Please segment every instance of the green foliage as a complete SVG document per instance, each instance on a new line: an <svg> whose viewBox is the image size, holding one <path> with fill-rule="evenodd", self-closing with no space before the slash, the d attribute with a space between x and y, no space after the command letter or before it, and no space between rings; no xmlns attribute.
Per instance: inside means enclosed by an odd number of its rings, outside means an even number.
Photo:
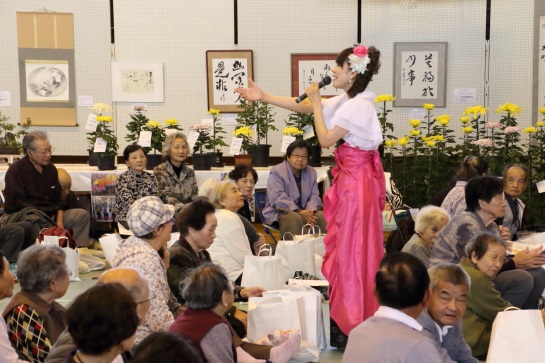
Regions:
<svg viewBox="0 0 545 363"><path fill-rule="evenodd" d="M17 125L9 122L10 118L9 116L3 115L0 111L0 147L9 147L18 148L20 153L22 153L22 147L21 140L27 132L31 124L31 118L28 116L25 122L19 125L19 129L15 132L12 132L16 129Z"/></svg>
<svg viewBox="0 0 545 363"><path fill-rule="evenodd" d="M87 138L92 149L97 139L98 138L102 138L107 144L105 154L117 155L118 147L117 138L113 130L109 126L109 122L98 122L96 130L93 132L88 133Z"/></svg>
<svg viewBox="0 0 545 363"><path fill-rule="evenodd" d="M251 102L241 99L239 106L243 111L238 114L237 120L238 124L237 128L240 126L248 126L255 129L256 137L256 143L259 145L264 138L265 144L267 144L267 136L269 131L274 130L279 130L275 127L273 115L275 115L267 103L259 101Z"/></svg>
<svg viewBox="0 0 545 363"><path fill-rule="evenodd" d="M305 131L311 127L315 135L305 140L312 146L320 146L319 140L316 135L316 132L314 124L314 113L305 113L293 112L288 115L288 120L285 122L287 126L297 127L300 130Z"/></svg>
<svg viewBox="0 0 545 363"><path fill-rule="evenodd" d="M137 143L139 138L140 132L146 130L146 124L151 120L143 113L138 111L134 114L130 114L131 121L126 124L126 127L128 131L127 135L125 136L125 140L129 142Z"/></svg>
<svg viewBox="0 0 545 363"><path fill-rule="evenodd" d="M213 134L210 138L205 148L209 150L213 150L215 152L219 152L219 147L228 146L223 140L223 138L219 135L226 134L221 123L218 116L214 114L213 117Z"/></svg>

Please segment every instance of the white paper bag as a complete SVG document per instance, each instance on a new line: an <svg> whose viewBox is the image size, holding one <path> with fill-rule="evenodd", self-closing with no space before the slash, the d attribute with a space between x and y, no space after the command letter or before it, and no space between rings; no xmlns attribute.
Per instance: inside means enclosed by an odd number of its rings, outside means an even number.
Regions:
<svg viewBox="0 0 545 363"><path fill-rule="evenodd" d="M260 248L259 255L263 249L269 249L269 256L254 256L248 253L245 257L241 286L247 287L254 286L259 286L267 290L275 290L285 288L285 281L282 258L278 256L273 256L270 245L265 245Z"/></svg>
<svg viewBox="0 0 545 363"><path fill-rule="evenodd" d="M517 362L524 363L545 362L545 329L540 310L506 310L497 314L493 324L489 349L486 362L489 363L508 363Z"/></svg>
<svg viewBox="0 0 545 363"><path fill-rule="evenodd" d="M102 237L99 240L106 259L111 267L115 267L113 262L118 250L119 244L122 240L121 236L116 233L112 234L106 234Z"/></svg>
<svg viewBox="0 0 545 363"><path fill-rule="evenodd" d="M293 239L294 241L298 242L303 240L308 239L312 241L314 245L314 252L322 257L323 257L325 253L325 249L324 240L325 234L322 234L319 226L307 224L302 227L301 235L295 235Z"/></svg>
<svg viewBox="0 0 545 363"><path fill-rule="evenodd" d="M285 235L282 240L278 241L275 254L280 256L287 262L290 272L288 277L292 278L296 271L301 271L312 275L316 275L316 269L315 264L316 260L315 255L314 242L310 239L305 238L298 241L292 240L285 240Z"/></svg>
<svg viewBox="0 0 545 363"><path fill-rule="evenodd" d="M80 255L78 250L67 247L62 248L65 253L66 258L66 262L69 272L69 277L70 281L81 281L79 277L79 267Z"/></svg>
<svg viewBox="0 0 545 363"><path fill-rule="evenodd" d="M301 331L301 327L299 313L304 307L304 302L302 298L298 297L291 297L270 296L266 297L250 297L248 304L247 338L251 343L278 329L285 330L296 330Z"/></svg>
<svg viewBox="0 0 545 363"><path fill-rule="evenodd" d="M320 353L320 349L314 343L302 340L299 349L290 359L287 363L298 363L317 362L319 361Z"/></svg>

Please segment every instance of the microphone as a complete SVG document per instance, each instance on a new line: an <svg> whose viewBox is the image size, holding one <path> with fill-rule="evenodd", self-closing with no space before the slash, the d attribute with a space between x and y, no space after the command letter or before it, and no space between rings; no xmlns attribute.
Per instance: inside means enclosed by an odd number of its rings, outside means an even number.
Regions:
<svg viewBox="0 0 545 363"><path fill-rule="evenodd" d="M319 88L323 88L325 86L330 84L331 82L331 77L329 76L325 76L318 84ZM302 93L296 100L295 99L296 103L299 103L308 97L306 93Z"/></svg>

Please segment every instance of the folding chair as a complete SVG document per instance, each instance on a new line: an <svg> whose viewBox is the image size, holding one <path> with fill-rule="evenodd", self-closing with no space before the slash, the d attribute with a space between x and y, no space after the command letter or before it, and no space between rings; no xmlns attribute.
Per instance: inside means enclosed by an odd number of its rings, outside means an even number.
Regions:
<svg viewBox="0 0 545 363"><path fill-rule="evenodd" d="M259 214L262 225L266 234L267 234L271 237L275 244L277 243L277 240L271 231L275 231L281 233L279 229L273 226L266 224L263 217L262 211L265 206L266 202L266 189L259 189L261 190L255 189L254 195L255 205Z"/></svg>
<svg viewBox="0 0 545 363"><path fill-rule="evenodd" d="M414 229L415 223L410 212L410 207L404 205L394 210L393 216L403 241L403 245L407 243L414 233Z"/></svg>

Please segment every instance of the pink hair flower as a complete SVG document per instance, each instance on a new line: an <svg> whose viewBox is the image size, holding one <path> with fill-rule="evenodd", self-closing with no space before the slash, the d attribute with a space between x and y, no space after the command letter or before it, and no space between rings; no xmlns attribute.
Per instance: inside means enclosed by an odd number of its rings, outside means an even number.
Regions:
<svg viewBox="0 0 545 363"><path fill-rule="evenodd" d="M358 45L360 46L355 47L352 53L361 58L366 56L368 53L368 49L367 47L363 45Z"/></svg>

